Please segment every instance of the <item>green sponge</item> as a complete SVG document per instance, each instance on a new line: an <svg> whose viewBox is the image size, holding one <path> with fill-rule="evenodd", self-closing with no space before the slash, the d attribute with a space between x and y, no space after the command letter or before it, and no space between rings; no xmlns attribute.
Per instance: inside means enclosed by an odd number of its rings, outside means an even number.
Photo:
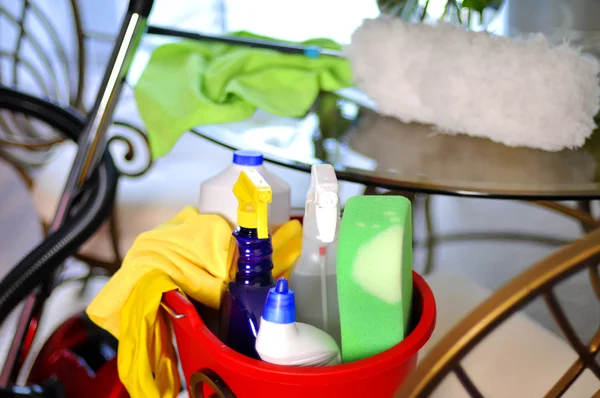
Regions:
<svg viewBox="0 0 600 398"><path fill-rule="evenodd" d="M342 362L350 362L366 358L384 351L399 343L408 334L408 328L412 297L412 214L410 200L399 196L357 196L349 199L346 203L339 232L337 259L337 282L341 329Z"/></svg>

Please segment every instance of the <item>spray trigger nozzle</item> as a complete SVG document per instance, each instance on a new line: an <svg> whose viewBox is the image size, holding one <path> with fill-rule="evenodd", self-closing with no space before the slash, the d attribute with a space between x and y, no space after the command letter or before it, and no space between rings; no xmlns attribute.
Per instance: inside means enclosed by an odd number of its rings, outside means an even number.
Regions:
<svg viewBox="0 0 600 398"><path fill-rule="evenodd" d="M272 192L271 188L266 181L257 170L253 169L242 170L238 180L234 186L233 192L238 201L238 224L242 227L256 229L259 239L263 239L268 238L268 215L267 206L272 200Z"/></svg>
<svg viewBox="0 0 600 398"><path fill-rule="evenodd" d="M316 222L319 235L319 240L324 243L330 243L334 240L340 213L339 198L338 194L339 188L334 168L328 164L320 164L318 165L313 165L311 169L311 185L307 195L306 206L314 206Z"/></svg>

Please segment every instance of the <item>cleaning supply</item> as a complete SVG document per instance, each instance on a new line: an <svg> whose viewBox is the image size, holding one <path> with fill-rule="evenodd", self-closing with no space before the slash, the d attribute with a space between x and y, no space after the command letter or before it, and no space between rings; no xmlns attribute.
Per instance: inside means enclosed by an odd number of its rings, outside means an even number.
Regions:
<svg viewBox="0 0 600 398"><path fill-rule="evenodd" d="M551 151L581 147L596 127L594 117L600 108L599 81L600 64L593 57L585 55L567 43L552 48L541 34L528 39L515 39L472 31L445 23L434 25L408 22L387 16L381 16L375 19L366 19L353 34L345 53L351 63L356 84L376 105L376 110L382 114L395 117L405 122L417 122L436 125L438 132L453 134L461 133L490 139L508 146L525 146Z"/></svg>
<svg viewBox="0 0 600 398"><path fill-rule="evenodd" d="M204 41L195 42L187 40L158 46L152 54L134 89L136 104L148 133L152 156L155 159L168 153L181 136L190 129L198 126L240 121L251 117L259 108L275 115L289 117L301 117L306 115L321 91L331 92L352 85L352 74L347 60L328 56L314 58L309 56L285 54L271 49L254 48ZM337 50L341 49L340 45L328 39L314 39L303 42L304 45ZM270 38L245 32L236 32L232 36L275 41Z"/></svg>
<svg viewBox="0 0 600 398"><path fill-rule="evenodd" d="M233 225L237 225L237 216L238 202L233 192L233 187L239 178L241 170L255 168L271 187L272 195L272 201L268 208L269 231L272 232L280 226L289 221L291 210L291 193L290 186L283 180L266 168L263 163L263 156L261 152L248 150L239 150L234 152L232 164L227 168L218 174L203 182L200 187L199 209L201 213L210 214L218 214L224 217Z"/></svg>
<svg viewBox="0 0 600 398"><path fill-rule="evenodd" d="M411 204L408 199L398 196L354 196L346 202L339 233L337 259L337 282L340 317L342 358L344 363L359 360L382 352L392 347L405 338L408 333L412 296L412 223Z"/></svg>
<svg viewBox="0 0 600 398"><path fill-rule="evenodd" d="M337 294L336 269L337 235L340 218L339 187L334 168L328 164L318 164L311 167L311 184L306 197L305 212L303 220L303 230L302 253L293 270L291 279L296 293L296 308L298 321L320 328L333 337L340 345L340 335L339 312Z"/></svg>
<svg viewBox="0 0 600 398"><path fill-rule="evenodd" d="M197 209L191 206L185 208L174 218L152 230L139 235L125 257L121 266L91 303L86 311L91 320L118 339L118 369L120 378L132 397L139 396L153 398L172 396L171 392L178 391L177 360L167 321L159 308L163 293L177 289L201 304L216 310L220 307L223 293L235 275L235 270L228 260L231 228L225 219L216 215L199 214ZM302 229L299 221L293 220L283 225L273 234L274 260L273 274L278 277L288 274L300 253Z"/></svg>
<svg viewBox="0 0 600 398"><path fill-rule="evenodd" d="M230 283L224 296L220 314L219 333L221 340L231 348L247 356L259 359L255 349L255 342L265 301L271 287L275 285L272 273L273 268L272 257L273 248L268 228L267 204L272 200L271 188L257 170L253 169L242 170L237 182L234 186L233 191L239 202L238 211L238 228L233 232L232 247L229 255L235 254L235 247L237 243L237 269L235 280ZM230 260L235 262L235 255Z"/></svg>
<svg viewBox="0 0 600 398"><path fill-rule="evenodd" d="M526 40L492 36L485 32L475 32L443 22L434 25L408 22L386 15L366 20L352 35L350 44L341 51L305 51L313 46L339 50L341 46L317 40L305 42L302 50L294 49L295 55L282 54L295 46L276 45L271 49L216 43L217 37L202 37L204 42L171 43L156 49L135 88L136 101L149 135L153 158L165 155L187 129L202 124L211 124L246 119L258 108L282 116L303 116L315 101L318 91L338 92L355 85L368 96L378 111L406 122L414 121L435 125L439 131L452 134L462 133L483 137L512 146L525 146L554 151L582 146L596 126L593 119L600 106L598 95L600 67L598 61L566 43L553 48L541 35ZM235 34L221 41L236 43ZM257 37L245 32L239 32L240 36Z"/></svg>
<svg viewBox="0 0 600 398"><path fill-rule="evenodd" d="M265 304L259 332L256 341L256 350L264 361L280 365L299 366L325 366L339 364L341 359L339 347L333 338L323 331L311 325L296 322L295 296L294 291L289 289L288 281L283 278L278 280L276 286L270 290Z"/></svg>

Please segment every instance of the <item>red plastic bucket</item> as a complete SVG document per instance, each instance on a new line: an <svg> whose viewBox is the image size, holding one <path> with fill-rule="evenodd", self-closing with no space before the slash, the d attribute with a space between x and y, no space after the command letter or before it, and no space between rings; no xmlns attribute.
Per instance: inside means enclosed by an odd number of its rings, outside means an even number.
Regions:
<svg viewBox="0 0 600 398"><path fill-rule="evenodd" d="M429 339L435 326L436 309L434 297L429 287L422 277L413 272L414 293L413 298L413 330L400 344L384 352L366 359L351 363L328 367L310 368L289 367L270 364L246 357L225 346L205 325L192 304L176 290L163 295L163 307L169 312L177 342L180 360L191 397L202 397L214 392L221 397L254 398L261 397L310 398L323 397L372 397L383 398L392 396L409 373L415 368L419 351Z"/></svg>

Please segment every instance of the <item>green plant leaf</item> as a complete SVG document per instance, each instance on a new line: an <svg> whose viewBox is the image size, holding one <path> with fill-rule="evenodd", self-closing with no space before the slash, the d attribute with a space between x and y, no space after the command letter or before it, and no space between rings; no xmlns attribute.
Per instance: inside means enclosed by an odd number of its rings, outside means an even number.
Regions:
<svg viewBox="0 0 600 398"><path fill-rule="evenodd" d="M494 0L463 0L462 3L462 8L467 8L474 11L481 13L488 7L497 2Z"/></svg>
<svg viewBox="0 0 600 398"><path fill-rule="evenodd" d="M404 5L401 12L400 17L401 18L405 20L410 20L413 15L419 4L418 0L408 0Z"/></svg>

